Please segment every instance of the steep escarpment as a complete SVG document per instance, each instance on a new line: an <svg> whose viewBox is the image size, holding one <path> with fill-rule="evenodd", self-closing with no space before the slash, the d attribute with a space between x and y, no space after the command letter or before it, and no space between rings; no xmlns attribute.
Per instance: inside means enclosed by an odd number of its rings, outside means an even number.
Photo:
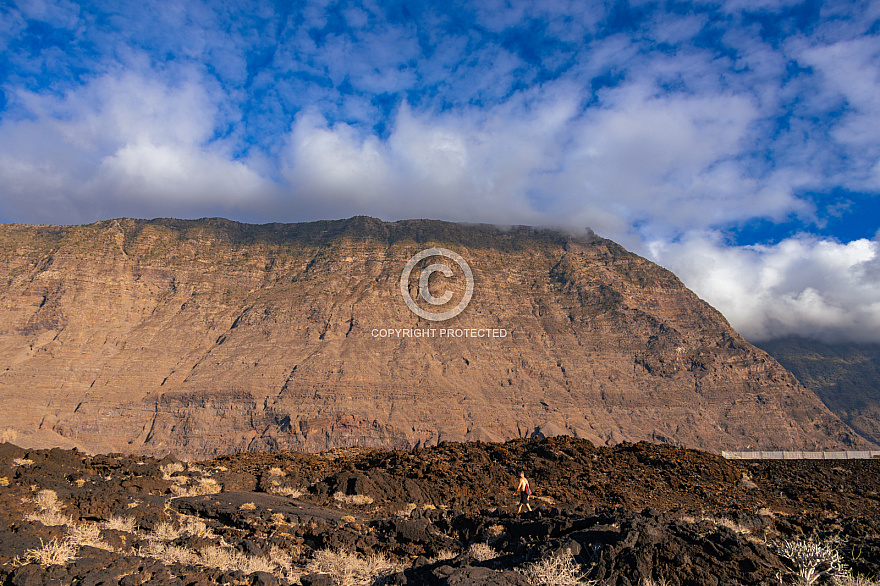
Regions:
<svg viewBox="0 0 880 586"><path fill-rule="evenodd" d="M368 217L339 221L255 226L220 220L117 220L72 227L7 225L0 227L0 388L6 438L20 443L76 445L88 450L179 454L195 458L248 450L314 450L353 445L404 448L450 440L486 440L570 434L601 444L648 440L706 449L843 449L865 443L771 357L745 342L719 313L688 291L674 275L609 241L594 236L576 237L523 227L508 229L427 221L382 222ZM441 323L420 317L407 307L400 290L401 271L416 253L431 247L450 249L465 259L473 274L473 296L462 313ZM464 296L466 278L451 262L453 270L424 278L432 296L453 295L439 310L454 307ZM418 301L419 277L430 258L416 266L408 289Z"/></svg>
<svg viewBox="0 0 880 586"><path fill-rule="evenodd" d="M828 343L797 337L789 337L761 342L760 347L768 352L795 375L802 383L815 392L824 403L845 422L863 437L876 443L880 441L880 343Z"/></svg>

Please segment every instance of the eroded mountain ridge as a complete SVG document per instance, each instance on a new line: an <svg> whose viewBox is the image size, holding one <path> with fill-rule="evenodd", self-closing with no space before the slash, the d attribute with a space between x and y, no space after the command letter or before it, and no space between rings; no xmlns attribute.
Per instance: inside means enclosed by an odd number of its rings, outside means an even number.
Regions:
<svg viewBox="0 0 880 586"><path fill-rule="evenodd" d="M705 449L852 449L867 445L770 356L744 341L717 311L694 295L671 273L605 239L520 227L506 229L420 220L391 223L360 217L347 220L291 224L248 225L224 220L114 220L83 226L0 226L0 389L6 438L34 445L78 446L91 451L165 454L202 458L230 452L284 449L312 451L352 445L400 448L432 445L444 440L486 440L570 434L601 444L645 440ZM416 316L402 300L400 273L412 256L429 247L443 247L463 256L474 274L474 294L464 312L442 323ZM504 332L504 336L378 335L380 329L421 331L439 328ZM450 278L454 305L462 294Z"/></svg>

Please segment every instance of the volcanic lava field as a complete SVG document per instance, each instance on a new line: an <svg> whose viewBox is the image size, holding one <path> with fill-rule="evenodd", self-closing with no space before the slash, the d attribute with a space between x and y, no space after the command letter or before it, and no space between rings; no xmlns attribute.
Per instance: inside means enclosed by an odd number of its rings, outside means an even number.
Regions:
<svg viewBox="0 0 880 586"><path fill-rule="evenodd" d="M584 440L562 437L493 443L451 443L410 451L349 448L314 454L294 452L233 454L201 462L182 462L170 455L162 459L119 454L89 455L73 450L33 450L0 443L0 584L120 584L124 585L279 584L326 585L359 584L565 584L654 585L799 584L803 583L874 584L880 574L880 460L726 460L710 453L645 443L597 447ZM532 509L518 515L514 481L522 469L533 484Z"/></svg>

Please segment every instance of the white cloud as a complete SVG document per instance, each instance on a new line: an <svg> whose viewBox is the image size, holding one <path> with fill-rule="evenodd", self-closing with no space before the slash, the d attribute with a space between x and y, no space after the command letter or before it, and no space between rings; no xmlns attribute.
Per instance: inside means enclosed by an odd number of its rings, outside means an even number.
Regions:
<svg viewBox="0 0 880 586"><path fill-rule="evenodd" d="M354 209L369 208L371 204L381 204L391 179L385 146L374 136L361 136L356 129L346 123L338 123L331 128L317 111L308 111L298 117L289 138L289 143L282 164L282 172L293 190L300 194L300 203L310 198L309 207L326 207L332 210L354 206Z"/></svg>
<svg viewBox="0 0 880 586"><path fill-rule="evenodd" d="M636 223L646 223L646 230L672 237L683 230L704 229L731 221L809 212L803 203L792 195L791 184L799 180L783 171L761 182L749 177L738 158L748 129L758 112L748 97L721 94L701 96L656 96L648 84L632 83L603 93L602 108L581 109L586 96L575 85L560 82L521 93L491 108L463 108L440 115L413 111L403 105L385 141L362 129L343 123L330 124L315 110L298 116L283 157L284 175L300 206L314 206L326 213L354 206L357 211L390 217L427 216L439 213L446 219L477 220L505 223L537 223L592 228L611 237L621 237Z"/></svg>
<svg viewBox="0 0 880 586"><path fill-rule="evenodd" d="M525 222L540 223L541 217L528 203L522 184L535 169L548 164L553 148L551 127L563 125L568 116L553 116L553 108L542 109L512 128L504 115L453 115L437 118L415 114L405 105L399 112L388 140L384 142L343 122L331 126L315 111L298 117L284 155L284 174L297 205L320 215L371 213L385 218L430 217L458 220L487 219L491 221L514 223Z"/></svg>
<svg viewBox="0 0 880 586"><path fill-rule="evenodd" d="M697 294L724 313L733 326L748 339L756 341L788 335L799 335L832 341L849 340L880 343L880 241L864 239L843 243L806 236L793 237L771 246L730 247L709 234L693 234L678 243L656 242L649 245L650 256L674 272Z"/></svg>
<svg viewBox="0 0 880 586"><path fill-rule="evenodd" d="M75 28L79 20L80 9L75 2L67 0L29 0L25 2L20 2L16 4L16 9L20 12L23 17L50 23L56 26L68 28Z"/></svg>
<svg viewBox="0 0 880 586"><path fill-rule="evenodd" d="M202 215L207 209L247 211L250 205L262 206L273 187L241 161L233 160L229 145L213 138L220 112L211 93L198 78L185 78L171 86L159 79L133 73L103 76L77 90L58 96L20 91L14 98L18 119L5 119L0 126L0 184L4 185L2 208L4 213L27 221L86 222L111 216L134 215Z"/></svg>
<svg viewBox="0 0 880 586"><path fill-rule="evenodd" d="M854 189L880 190L880 176L877 172L877 166L880 159L880 143L877 136L876 128L880 127L880 38L872 36L801 49L797 54L802 62L819 70L824 77L822 88L823 101L842 110L842 120L831 130L831 136L847 149L849 158L853 164L847 169L847 173L838 175L835 180Z"/></svg>
<svg viewBox="0 0 880 586"><path fill-rule="evenodd" d="M755 109L747 98L732 95L682 96L653 96L644 84L633 84L616 89L604 98L612 106L590 111L580 125L568 162L573 178L581 182L581 189L590 199L611 199L634 220L642 220L647 217L676 226L702 227L720 220L722 214L735 214L741 209L729 196L747 197L741 169L732 169L731 159L741 152L746 128L756 115ZM748 214L772 212L761 202L762 209L751 209Z"/></svg>

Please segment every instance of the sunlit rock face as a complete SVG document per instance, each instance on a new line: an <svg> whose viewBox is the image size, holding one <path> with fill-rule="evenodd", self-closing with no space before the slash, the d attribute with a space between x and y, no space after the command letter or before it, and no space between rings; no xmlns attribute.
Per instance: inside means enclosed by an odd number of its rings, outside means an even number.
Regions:
<svg viewBox="0 0 880 586"><path fill-rule="evenodd" d="M311 451L354 445L405 448L453 440L498 441L515 437L569 434L601 444L646 440L706 449L845 449L867 445L770 356L744 341L718 312L695 296L671 273L605 239L535 229L464 225L424 220L389 223L360 217L347 220L296 224L247 225L223 220L115 220L84 226L0 226L0 433L19 444L75 446L91 451L163 454L169 452L192 458L238 451L288 449ZM426 248L444 248L461 256L473 275L473 295L460 314L441 322L421 317L408 307L401 288L401 272L413 256ZM460 304L467 284L463 269L451 260L433 256L416 264L403 288L424 311L444 312ZM428 265L446 262L450 275L435 269L420 283ZM426 304L420 285L432 301L452 293L445 305Z"/></svg>

